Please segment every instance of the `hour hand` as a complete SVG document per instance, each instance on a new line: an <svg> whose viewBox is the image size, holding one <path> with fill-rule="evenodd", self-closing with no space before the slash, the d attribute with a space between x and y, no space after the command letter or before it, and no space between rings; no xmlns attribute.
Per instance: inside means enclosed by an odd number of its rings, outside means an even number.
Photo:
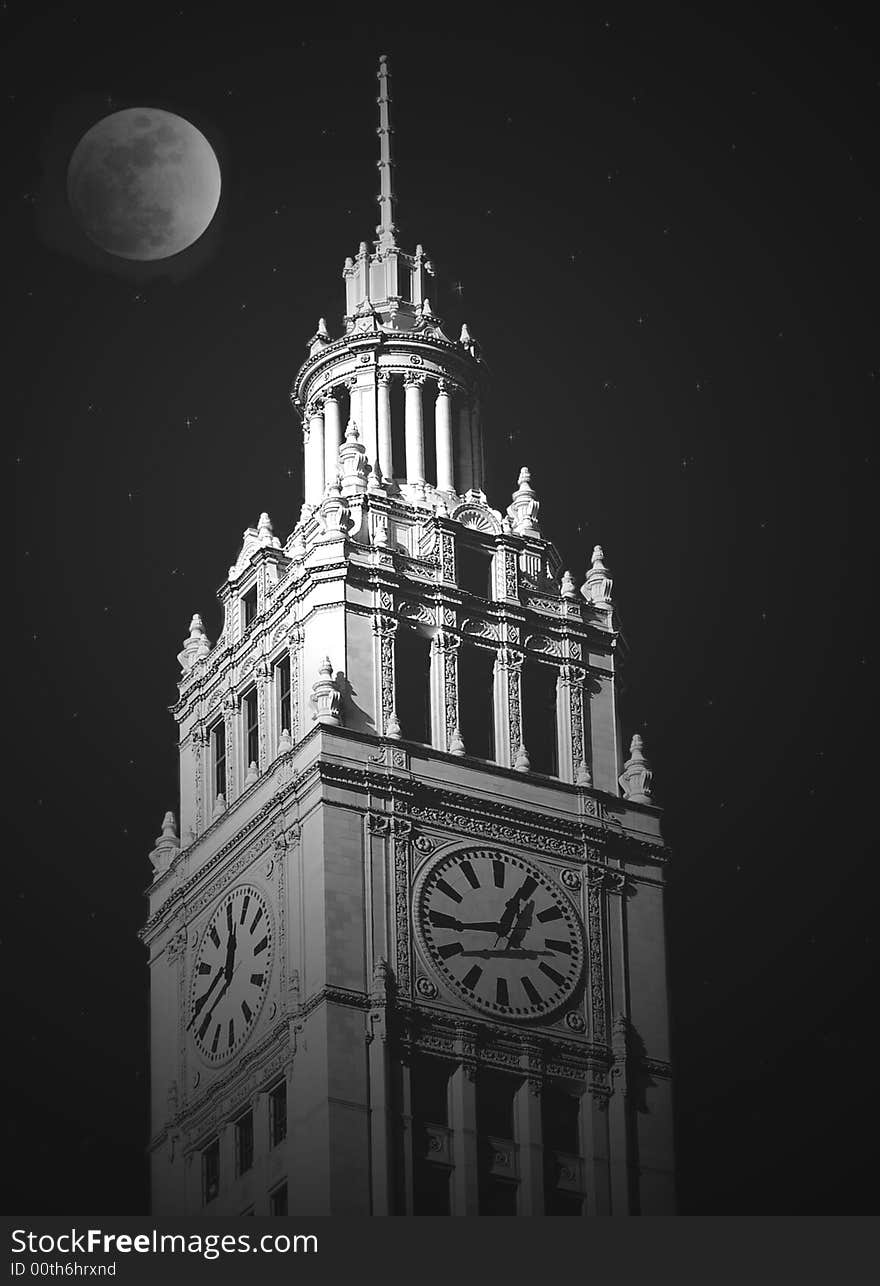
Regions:
<svg viewBox="0 0 880 1286"><path fill-rule="evenodd" d="M211 995L217 984L224 975L225 970L221 968L217 972L207 989L202 995L195 1000L191 1019L187 1027L187 1031L192 1027Z"/></svg>
<svg viewBox="0 0 880 1286"><path fill-rule="evenodd" d="M432 925L436 928L442 928L453 929L458 931L467 929L499 933L500 927L498 922L463 922L442 912L431 912L429 917Z"/></svg>

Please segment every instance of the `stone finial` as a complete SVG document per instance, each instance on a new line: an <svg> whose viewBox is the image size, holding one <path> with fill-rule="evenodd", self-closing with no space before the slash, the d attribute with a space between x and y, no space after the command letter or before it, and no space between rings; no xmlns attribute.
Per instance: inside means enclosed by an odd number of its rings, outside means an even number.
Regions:
<svg viewBox="0 0 880 1286"><path fill-rule="evenodd" d="M430 302L427 296L423 300L421 307L421 315L424 317L433 317L433 311Z"/></svg>
<svg viewBox="0 0 880 1286"><path fill-rule="evenodd" d="M314 707L313 720L329 726L342 726L342 720L340 711L341 696L333 677L333 668L329 657L325 656L319 667L319 677L312 687L311 701Z"/></svg>
<svg viewBox="0 0 880 1286"><path fill-rule="evenodd" d="M463 323L461 329L459 340L459 343L466 346L471 344L473 342L467 324Z"/></svg>
<svg viewBox="0 0 880 1286"><path fill-rule="evenodd" d="M392 710L387 721L385 735L390 738L398 739L402 739L402 729L395 711Z"/></svg>
<svg viewBox="0 0 880 1286"><path fill-rule="evenodd" d="M631 802L647 804L653 803L651 787L653 776L650 766L643 753L643 739L638 733L632 737L630 748L630 757L624 766L624 770L618 779L625 799Z"/></svg>
<svg viewBox="0 0 880 1286"><path fill-rule="evenodd" d="M167 811L163 819L161 833L155 840L155 846L149 855L155 875L160 875L167 869L180 847L180 842L175 817L172 811Z"/></svg>
<svg viewBox="0 0 880 1286"><path fill-rule="evenodd" d="M336 474L328 483L325 490L325 494L320 506L320 512L323 522L325 531L333 533L345 532L348 526L349 514L348 506L342 495L341 478Z"/></svg>
<svg viewBox="0 0 880 1286"><path fill-rule="evenodd" d="M227 802L226 804L225 794L221 793L215 797L214 812L216 814L220 814L225 812L227 808Z"/></svg>
<svg viewBox="0 0 880 1286"><path fill-rule="evenodd" d="M259 772L258 767L255 761L251 761L245 779L245 787L248 787L258 780L259 776Z"/></svg>
<svg viewBox="0 0 880 1286"><path fill-rule="evenodd" d="M516 771L527 772L531 770L530 760L525 745L521 742L517 751L513 766Z"/></svg>
<svg viewBox="0 0 880 1286"><path fill-rule="evenodd" d="M292 738L290 732L287 728L283 728L279 737L277 752L277 756L281 756L293 748Z"/></svg>
<svg viewBox="0 0 880 1286"><path fill-rule="evenodd" d="M323 338L330 338L325 318L321 317L320 316L316 333Z"/></svg>
<svg viewBox="0 0 880 1286"><path fill-rule="evenodd" d="M338 454L341 488L342 494L346 496L361 494L367 489L367 475L370 467L366 455L366 449L360 441L360 435L357 424L353 419L349 419L344 441L340 446Z"/></svg>
<svg viewBox="0 0 880 1286"><path fill-rule="evenodd" d="M466 754L466 748L459 728L456 725L451 735L449 747L449 752L454 755L458 756L462 756Z"/></svg>
<svg viewBox="0 0 880 1286"><path fill-rule="evenodd" d="M536 521L540 504L531 485L531 475L528 468L522 467L519 474L517 490L513 493L512 502L507 511L513 531L520 535L541 535Z"/></svg>
<svg viewBox="0 0 880 1286"><path fill-rule="evenodd" d="M261 513L258 521L257 530L258 537L263 544L269 544L273 543L274 533L272 522L266 511Z"/></svg>
<svg viewBox="0 0 880 1286"><path fill-rule="evenodd" d="M369 471L367 477L367 491L372 494L377 493L384 494L384 480L382 476L380 464L378 460L369 466Z"/></svg>
<svg viewBox="0 0 880 1286"><path fill-rule="evenodd" d="M197 612L191 619L188 638L184 641L183 650L178 654L177 659L184 674L188 674L196 663L201 660L209 654L211 645L205 632L201 616Z"/></svg>
<svg viewBox="0 0 880 1286"><path fill-rule="evenodd" d="M578 592L576 584L570 570L564 570L561 583L561 596L566 599L573 600L578 600Z"/></svg>
<svg viewBox="0 0 880 1286"><path fill-rule="evenodd" d="M593 782L590 770L585 760L582 758L577 766L575 784L579 786L592 787Z"/></svg>
<svg viewBox="0 0 880 1286"><path fill-rule="evenodd" d="M591 567L581 588L581 592L584 598L595 606L603 608L611 608L611 592L613 584L613 580L607 567L604 563L604 552L601 546L597 544L594 548L591 560Z"/></svg>

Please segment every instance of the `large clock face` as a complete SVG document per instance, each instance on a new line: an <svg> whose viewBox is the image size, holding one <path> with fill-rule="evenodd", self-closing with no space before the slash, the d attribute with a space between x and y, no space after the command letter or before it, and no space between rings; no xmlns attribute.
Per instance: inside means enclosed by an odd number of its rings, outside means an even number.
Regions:
<svg viewBox="0 0 880 1286"><path fill-rule="evenodd" d="M539 869L517 857L491 850L475 849L452 854L430 868L417 893L416 926L423 946L442 978L471 1005L499 1016L522 1019L542 1016L563 1005L580 983L585 959L583 935L577 914L567 899Z"/></svg>
<svg viewBox="0 0 880 1286"><path fill-rule="evenodd" d="M193 972L188 1028L199 1051L208 1062L217 1064L231 1057L244 1043L256 1022L268 987L273 957L273 931L267 903L262 894L251 886L239 886L223 898L204 931Z"/></svg>

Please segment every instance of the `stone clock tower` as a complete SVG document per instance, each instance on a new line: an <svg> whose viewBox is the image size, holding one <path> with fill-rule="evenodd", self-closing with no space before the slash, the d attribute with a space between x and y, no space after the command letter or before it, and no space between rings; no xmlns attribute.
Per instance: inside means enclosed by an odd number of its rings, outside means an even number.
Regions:
<svg viewBox="0 0 880 1286"><path fill-rule="evenodd" d="M151 993L152 1183L154 1214L657 1214L674 1210L671 1101L663 905L666 854L640 736L622 746L616 679L616 620L611 577L598 544L579 587L544 531L530 471L520 469L509 504L493 507L480 429L489 376L479 347L466 328L452 338L430 305L432 265L422 248L402 249L394 222L388 65L379 66L380 220L375 241L344 262L345 316L337 336L321 320L291 390L304 441L304 504L294 530L282 544L265 512L249 530L221 591L224 625L214 644L195 615L179 659L180 830L169 812L154 850L147 926Z"/></svg>

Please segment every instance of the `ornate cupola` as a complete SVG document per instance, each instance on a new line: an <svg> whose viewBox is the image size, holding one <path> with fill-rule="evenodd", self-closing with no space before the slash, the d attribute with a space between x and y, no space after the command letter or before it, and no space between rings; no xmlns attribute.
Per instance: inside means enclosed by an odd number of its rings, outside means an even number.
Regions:
<svg viewBox="0 0 880 1286"><path fill-rule="evenodd" d="M346 404L365 450L368 466L383 493L440 512L451 512L470 491L482 492L484 472L480 409L487 370L465 325L456 340L444 332L442 319L434 314L430 299L434 269L421 244L409 253L398 244L394 195L388 59L382 55L378 70L380 218L372 251L364 240L355 255L347 257L343 268L346 295L342 335L333 339L323 318L309 344L309 355L295 379L290 397L303 422L305 473L303 521L316 511L337 474L344 427L341 408ZM392 422L393 385L403 385L405 401L405 433L398 435Z"/></svg>

